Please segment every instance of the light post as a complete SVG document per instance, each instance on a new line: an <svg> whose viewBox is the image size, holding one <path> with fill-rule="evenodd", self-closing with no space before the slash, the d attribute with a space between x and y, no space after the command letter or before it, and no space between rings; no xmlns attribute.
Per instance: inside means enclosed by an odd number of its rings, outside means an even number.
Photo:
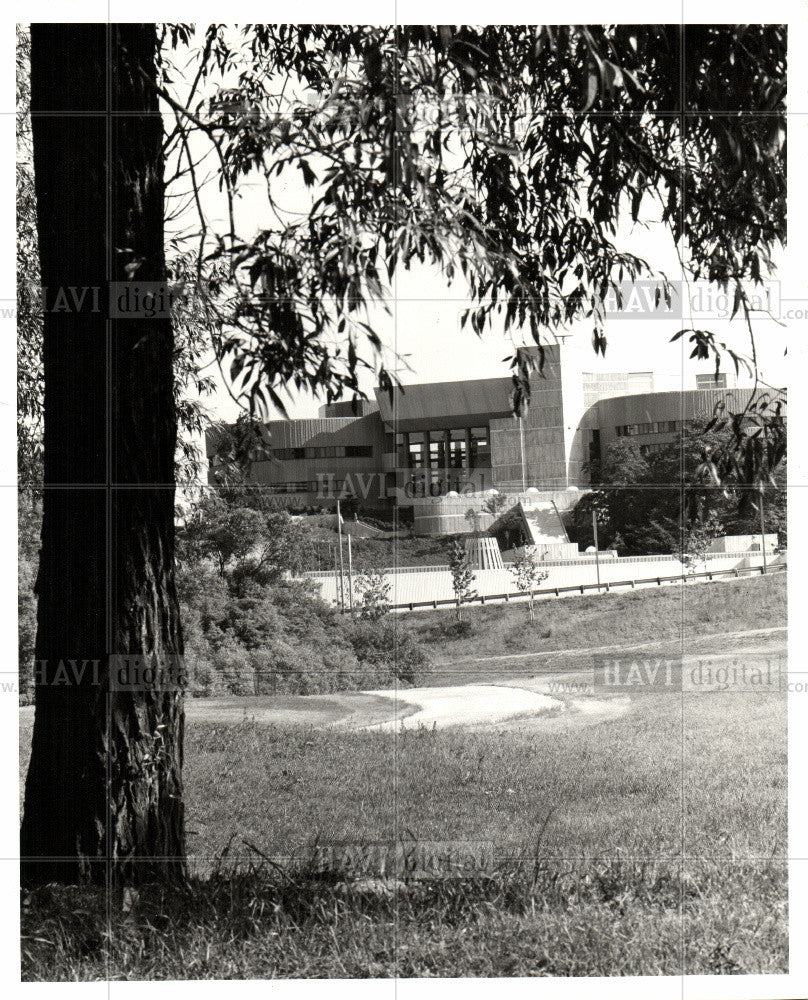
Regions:
<svg viewBox="0 0 808 1000"><path fill-rule="evenodd" d="M351 534L347 534L348 556L348 594L350 611L352 615L354 611L353 580L352 547Z"/></svg>
<svg viewBox="0 0 808 1000"><path fill-rule="evenodd" d="M340 507L340 501L337 499L337 514L338 542L339 550L340 602L341 609L345 611L344 578L344 566L343 557L342 534L342 521Z"/></svg>
<svg viewBox="0 0 808 1000"><path fill-rule="evenodd" d="M763 558L763 570L764 576L767 572L767 563L765 533L764 504L764 492L763 481L759 485L759 511L760 523L761 547Z"/></svg>
<svg viewBox="0 0 808 1000"><path fill-rule="evenodd" d="M597 513L593 509L592 516L593 530L594 538L597 588L598 593L600 594L599 554L598 528L597 523Z"/></svg>

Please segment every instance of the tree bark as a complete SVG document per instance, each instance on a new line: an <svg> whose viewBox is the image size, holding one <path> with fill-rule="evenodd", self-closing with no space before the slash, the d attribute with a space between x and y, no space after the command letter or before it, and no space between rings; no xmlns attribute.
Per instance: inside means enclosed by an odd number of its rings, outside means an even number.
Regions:
<svg viewBox="0 0 808 1000"><path fill-rule="evenodd" d="M176 434L172 371L173 339L169 313L116 315L115 304L128 285L132 305L134 287L165 280L162 125L154 86L157 45L155 25L42 24L31 26L31 104L39 246L44 297L44 493L37 618L35 719L21 833L22 880L25 885L182 877L185 851L181 770L184 720L181 690L173 682L132 675L133 656L170 658L176 669L183 651L174 576L174 457ZM129 666L128 685L116 682L121 666Z"/></svg>

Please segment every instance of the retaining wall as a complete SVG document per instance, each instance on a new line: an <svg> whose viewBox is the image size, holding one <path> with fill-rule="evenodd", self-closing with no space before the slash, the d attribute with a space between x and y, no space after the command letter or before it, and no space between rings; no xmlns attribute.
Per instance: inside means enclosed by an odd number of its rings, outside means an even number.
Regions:
<svg viewBox="0 0 808 1000"><path fill-rule="evenodd" d="M596 587L599 577L601 585L659 578L681 577L686 581L697 573L753 570L764 565L761 552L725 554L709 554L703 563L686 568L675 556L650 556L607 559L598 566L593 558L584 560L544 565L549 576L539 584L537 591L552 592L555 588ZM452 576L447 567L408 567L402 570L381 570L391 586L390 601L394 607L453 600ZM519 592L507 565L501 569L474 570L474 587L479 597L510 595L517 596ZM305 577L319 586L323 599L336 604L339 599L339 580L336 574L309 574ZM767 566L771 568L785 563L785 553L767 558ZM347 574L345 581L347 602Z"/></svg>

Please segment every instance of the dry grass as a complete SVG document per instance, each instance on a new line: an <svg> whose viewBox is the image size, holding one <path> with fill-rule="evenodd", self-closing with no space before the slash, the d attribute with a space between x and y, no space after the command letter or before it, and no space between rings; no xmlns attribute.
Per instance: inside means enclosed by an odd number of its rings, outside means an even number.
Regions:
<svg viewBox="0 0 808 1000"><path fill-rule="evenodd" d="M402 883L389 892L361 888L341 880L323 880L299 871L286 879L267 868L244 865L191 883L182 891L143 890L130 911L109 907L102 891L43 888L29 901L23 919L23 976L26 980L336 978L411 976L565 976L777 972L787 969L785 867L775 863L726 869L718 864L693 866L647 863L596 862L587 866L547 863L536 869L506 868L485 879L424 884Z"/></svg>

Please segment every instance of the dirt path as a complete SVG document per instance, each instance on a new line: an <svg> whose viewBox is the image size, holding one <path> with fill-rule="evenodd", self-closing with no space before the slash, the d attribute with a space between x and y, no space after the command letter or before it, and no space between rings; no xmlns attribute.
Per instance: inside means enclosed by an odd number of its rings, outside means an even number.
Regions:
<svg viewBox="0 0 808 1000"><path fill-rule="evenodd" d="M365 730L394 731L401 728L471 726L504 722L517 717L545 715L563 708L563 703L556 698L520 687L477 684L467 684L447 687L407 689L403 694L409 704L417 706L414 712L401 713L393 701L394 715L388 720L358 727ZM389 697L394 693L383 691L369 692L380 697Z"/></svg>

